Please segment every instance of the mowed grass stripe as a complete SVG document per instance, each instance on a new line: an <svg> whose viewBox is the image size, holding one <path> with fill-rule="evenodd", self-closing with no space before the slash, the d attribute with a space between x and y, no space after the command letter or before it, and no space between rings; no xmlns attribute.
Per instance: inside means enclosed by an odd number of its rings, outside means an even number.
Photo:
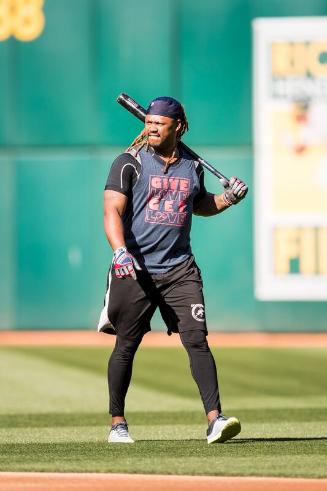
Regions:
<svg viewBox="0 0 327 491"><path fill-rule="evenodd" d="M212 348L220 374L220 383L223 394L230 397L251 396L257 396L260 389L262 396L299 396L305 385L305 394L318 395L324 393L325 381L321 374L327 370L326 349L284 348ZM141 348L135 358L133 379L136 384L146 389L189 398L198 398L198 393L193 381L189 374L189 364L187 356L182 348ZM37 358L57 363L61 366L71 367L104 376L111 348L85 347L70 348L18 347L9 349Z"/></svg>
<svg viewBox="0 0 327 491"><path fill-rule="evenodd" d="M61 427L97 426L101 426L108 423L108 415L103 411L98 413L92 412L65 413L11 414L0 415L0 428L41 428L50 427L55 424ZM326 422L327 419L326 408L295 408L283 407L285 408L245 409L239 409L237 415L242 422L253 423L287 422L294 423L295 420L297 423ZM205 420L204 414L199 411L183 411L179 412L175 411L139 412L133 412L129 411L127 414L128 421L133 425L143 425L146 418L146 424L162 426L174 424L174 426L179 425L191 425L204 424Z"/></svg>
<svg viewBox="0 0 327 491"><path fill-rule="evenodd" d="M137 442L137 445L111 445L100 443L85 442L77 446L75 442L55 443L29 443L28 447L31 454L31 460L39 459L44 460L50 459L58 454L66 458L75 455L77 448L91 454L95 449L99 451L99 457L119 458L123 456L129 457L133 456L154 457L165 457L172 449L176 458L180 457L197 456L200 450L203 456L217 456L221 457L236 456L240 457L247 456L250 452L252 456L263 455L281 454L280 439L271 439L255 440L237 439L227 442L223 445L208 445L205 440L200 441L196 438L189 440L180 440L176 445L176 441L165 441L157 440L151 441L145 440ZM287 455L320 455L318 454L326 455L326 439L309 438L302 440L288 439L283 439L283 452ZM18 457L25 455L25 443L19 444L0 444L0 450L11 449L11 454Z"/></svg>
<svg viewBox="0 0 327 491"><path fill-rule="evenodd" d="M0 385L1 393L6 395L0 398L0 414L40 412L52 412L60 407L60 411L79 411L83 408L88 411L98 411L106 405L106 378L92 372L81 371L78 367L69 367L55 363L50 360L29 355L25 350L19 351L2 348L0 354Z"/></svg>
<svg viewBox="0 0 327 491"><path fill-rule="evenodd" d="M1 348L0 353L0 390L5 397L0 398L0 414L21 413L53 413L54 409L60 408L64 412L106 412L108 405L108 395L106 375L106 362L102 368L102 373L97 373L92 370L88 371L85 367L81 369L72 363L60 363L60 357L56 360L51 357L47 358L48 348L46 348L44 354L42 349L32 349L30 354L28 349L10 349ZM201 409L201 403L196 393L193 398L180 395L162 393L154 387L150 390L142 386L139 382L135 382L132 386L127 398L131 410L140 411L145 407L157 407L161 410L168 410L173 407L176 412L188 406L189 410ZM92 350L93 356L96 361L99 357L97 351ZM76 349L72 348L72 357L77 354ZM83 350L84 357L90 356L84 348ZM56 354L60 353L60 349L52 348ZM65 357L67 357L67 349L64 349Z"/></svg>
<svg viewBox="0 0 327 491"><path fill-rule="evenodd" d="M37 428L0 428L0 444L7 443L40 443L57 442L61 443L78 442L102 442L106 440L108 433L108 425L104 424L100 426L72 426L60 427L60 431L58 431L58 426L48 427L43 427L41 431ZM250 442L258 442L275 441L284 442L293 441L296 443L307 441L323 440L327 441L327 436L323 437L323 424L318 422L307 422L301 426L286 422L276 423L249 423L247 422L243 424L242 433L235 440L240 440L245 443ZM206 423L201 424L177 425L172 423L169 425L152 425L147 423L146 425L140 425L130 424L130 432L134 438L138 443L146 440L150 441L163 440L169 441L194 440L205 441Z"/></svg>
<svg viewBox="0 0 327 491"><path fill-rule="evenodd" d="M282 447L279 441L265 442L250 442L237 441L220 445L209 446L204 442L192 441L166 442L160 441L150 442L146 441L130 446L110 446L106 444L87 443L83 444L40 444L0 446L0 452L3 457L0 462L0 470L72 472L80 472L82 465L85 472L117 472L165 474L219 475L258 475L308 477L324 477L326 473L325 465L326 459L325 449L320 441L308 441L295 444L294 441L284 442ZM31 455L30 459L26 460L26 454Z"/></svg>

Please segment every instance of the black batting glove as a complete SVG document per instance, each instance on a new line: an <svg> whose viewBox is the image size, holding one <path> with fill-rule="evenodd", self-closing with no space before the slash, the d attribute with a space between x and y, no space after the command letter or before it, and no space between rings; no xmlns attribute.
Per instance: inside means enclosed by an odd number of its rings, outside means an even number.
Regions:
<svg viewBox="0 0 327 491"><path fill-rule="evenodd" d="M229 181L229 185L223 193L222 197L226 205L229 206L234 205L238 203L243 199L244 199L248 191L248 187L245 182L241 180L234 176Z"/></svg>

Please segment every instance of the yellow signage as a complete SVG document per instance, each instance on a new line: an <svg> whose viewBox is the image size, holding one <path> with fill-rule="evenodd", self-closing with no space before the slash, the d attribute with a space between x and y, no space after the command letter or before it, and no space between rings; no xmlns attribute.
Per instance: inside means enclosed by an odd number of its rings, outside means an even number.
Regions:
<svg viewBox="0 0 327 491"><path fill-rule="evenodd" d="M327 17L305 18L255 19L254 24L254 54L255 182L255 292L258 299L265 300L327 300Z"/></svg>
<svg viewBox="0 0 327 491"><path fill-rule="evenodd" d="M289 42L285 43L275 42L272 45L272 72L273 76L281 77L295 75L301 75L305 76L309 75L316 76L320 76L327 75L327 39L322 39L324 40L311 42Z"/></svg>
<svg viewBox="0 0 327 491"><path fill-rule="evenodd" d="M17 40L25 42L32 41L40 36L45 26L45 18L43 8L44 0L0 0L0 41L4 41L12 36L16 38Z"/></svg>
<svg viewBox="0 0 327 491"><path fill-rule="evenodd" d="M274 232L273 254L274 260L274 271L276 275L300 274L303 275L327 275L327 227L275 227Z"/></svg>

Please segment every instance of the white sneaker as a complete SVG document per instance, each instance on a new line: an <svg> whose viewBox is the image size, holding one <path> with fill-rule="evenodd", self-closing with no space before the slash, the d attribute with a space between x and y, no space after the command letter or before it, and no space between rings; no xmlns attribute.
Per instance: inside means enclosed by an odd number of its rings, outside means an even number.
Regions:
<svg viewBox="0 0 327 491"><path fill-rule="evenodd" d="M207 432L207 438L208 444L213 443L222 443L232 438L238 434L241 430L241 426L240 422L237 418L233 417L226 417L221 414L212 421L209 425Z"/></svg>
<svg viewBox="0 0 327 491"><path fill-rule="evenodd" d="M128 426L126 422L122 422L112 426L109 434L108 441L110 443L134 443L134 441L130 436L128 430Z"/></svg>

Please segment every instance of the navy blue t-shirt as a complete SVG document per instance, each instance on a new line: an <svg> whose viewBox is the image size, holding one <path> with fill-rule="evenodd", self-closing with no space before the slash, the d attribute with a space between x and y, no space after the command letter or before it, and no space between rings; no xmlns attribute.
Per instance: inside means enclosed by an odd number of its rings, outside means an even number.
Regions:
<svg viewBox="0 0 327 491"><path fill-rule="evenodd" d="M181 263L191 255L190 236L193 208L196 201L202 198L206 193L203 176L203 168L185 152L181 151L180 156L176 163L169 165L167 172L163 173L165 163L150 146L148 150L142 147L136 158L129 153L121 154L113 163L104 189L118 191L128 197L127 207L123 216L124 233L127 250L138 260L142 268L153 274L166 272Z"/></svg>

